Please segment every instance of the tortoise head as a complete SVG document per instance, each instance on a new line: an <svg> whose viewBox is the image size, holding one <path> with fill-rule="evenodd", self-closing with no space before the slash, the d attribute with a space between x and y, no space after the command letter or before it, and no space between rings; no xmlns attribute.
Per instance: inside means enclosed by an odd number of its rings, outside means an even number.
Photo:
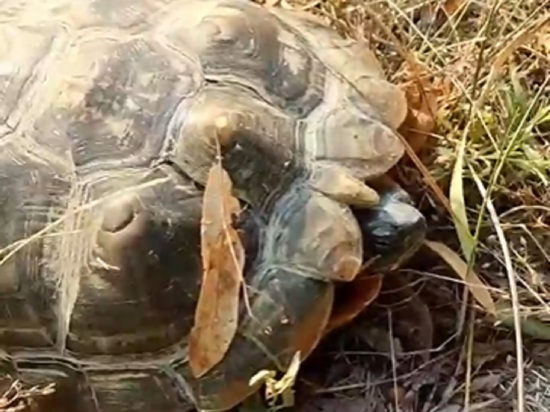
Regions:
<svg viewBox="0 0 550 412"><path fill-rule="evenodd" d="M427 230L426 218L414 205L408 193L395 183L389 185L385 182L382 186L378 185L377 189L380 200L379 204L371 208L357 209L353 212L359 223L364 240L364 259L370 261L369 270L377 273L393 271L403 264L419 250L425 238Z"/></svg>

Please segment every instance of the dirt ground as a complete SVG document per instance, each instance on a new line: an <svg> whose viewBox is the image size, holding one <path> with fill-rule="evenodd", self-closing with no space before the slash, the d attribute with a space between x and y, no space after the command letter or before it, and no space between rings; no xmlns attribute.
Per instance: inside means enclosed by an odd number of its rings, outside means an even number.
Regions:
<svg viewBox="0 0 550 412"><path fill-rule="evenodd" d="M304 412L325 411L371 412L388 411L456 412L461 411L520 411L541 412L550 410L550 326L546 322L549 314L550 250L550 136L550 49L549 2L529 0L498 1L314 0L270 1L278 6L304 9L323 18L344 36L358 39L375 51L391 79L404 85L420 114L434 114L415 135L424 146L418 157L425 169L409 158L398 168L400 181L413 196L430 223L429 239L443 244L456 253L463 266L468 256L496 309L491 311L485 296L478 296L458 261L448 260L424 247L414 259L397 272L386 276L381 294L354 323L330 335L301 368L295 388L296 405L287 409Z"/></svg>

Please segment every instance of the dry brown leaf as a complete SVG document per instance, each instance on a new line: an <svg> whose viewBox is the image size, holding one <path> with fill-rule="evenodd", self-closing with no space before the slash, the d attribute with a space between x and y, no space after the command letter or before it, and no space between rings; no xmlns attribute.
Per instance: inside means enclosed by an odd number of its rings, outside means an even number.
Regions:
<svg viewBox="0 0 550 412"><path fill-rule="evenodd" d="M406 119L400 127L399 132L404 136L415 153L419 153L425 146L429 135L436 129L436 119L438 110L442 103L447 100L451 92L450 83L431 74L428 69L424 67L418 61L413 66L406 60L400 74L401 80L401 87L405 93L409 110Z"/></svg>
<svg viewBox="0 0 550 412"><path fill-rule="evenodd" d="M231 195L232 183L222 164L218 162L210 169L205 189L203 204L203 214L201 224L201 248L203 267L203 278L198 302L195 314L195 323L190 335L189 350L189 361L192 373L196 378L201 376L222 360L236 333L238 325L239 299L240 288L242 284L245 253L237 232L232 226L235 216L241 212L238 200Z"/></svg>
<svg viewBox="0 0 550 412"><path fill-rule="evenodd" d="M423 177L426 184L446 210L451 213L450 203L424 163L422 152L434 148L436 140L432 139L428 145L428 137L436 130L436 118L439 107L443 106L452 92L451 83L447 80L439 78L433 74L409 53L399 73L399 83L406 96L408 107L407 117L399 128L398 134L405 147L406 155L399 164L403 165L410 162L417 167ZM387 174L398 180L404 186L409 186L417 183L402 175L398 177L399 173L396 167Z"/></svg>
<svg viewBox="0 0 550 412"><path fill-rule="evenodd" d="M452 15L458 11L465 3L465 0L446 0L441 7L448 15Z"/></svg>
<svg viewBox="0 0 550 412"><path fill-rule="evenodd" d="M474 297L483 307L489 313L496 316L496 307L486 285L481 280L473 269L468 270L468 265L457 253L440 242L428 241L423 242L434 252L444 259L458 275L462 278Z"/></svg>
<svg viewBox="0 0 550 412"><path fill-rule="evenodd" d="M369 305L373 302L380 292L382 284L382 275L369 275L367 276L358 276L351 282L342 284L337 293L337 299L334 305L332 313L325 331L325 333L329 333L335 329L340 327L350 322L363 311Z"/></svg>
<svg viewBox="0 0 550 412"><path fill-rule="evenodd" d="M435 119L427 109L428 104L423 98L423 101L417 109L411 107L407 114L405 120L400 129L401 132L415 153L419 153L424 147L425 149L429 133L433 132L435 125ZM410 96L408 93L408 99Z"/></svg>
<svg viewBox="0 0 550 412"><path fill-rule="evenodd" d="M450 17L454 16L461 8L468 3L464 0L446 0L436 6L431 3L428 3L420 9L420 21L419 25L422 27L431 27L432 30L436 30Z"/></svg>

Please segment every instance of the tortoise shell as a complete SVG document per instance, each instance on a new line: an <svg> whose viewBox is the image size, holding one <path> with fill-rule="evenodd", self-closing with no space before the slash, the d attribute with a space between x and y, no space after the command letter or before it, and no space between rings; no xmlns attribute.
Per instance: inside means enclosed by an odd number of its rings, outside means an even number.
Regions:
<svg viewBox="0 0 550 412"><path fill-rule="evenodd" d="M0 344L7 354L0 364L5 372L31 383L57 381L59 388L53 396L57 411L180 411L189 396L200 409L228 410L249 394L248 380L257 370L274 364L284 370L295 351L310 352L328 319L334 292L331 280L356 272L362 257L361 231L348 207L306 187L311 164L344 167L356 179L367 180L382 175L398 161L404 150L394 130L405 119L405 98L399 89L387 81L373 54L350 40L345 40L309 16L287 10L265 8L245 0L49 0L0 0L0 222ZM216 156L216 141L222 142L225 168L229 171L239 197L257 211L262 229L262 245L251 282L258 292L253 302L256 316L245 318L224 362L199 380L193 381L186 364L187 337L191 328L202 275L199 245L202 193L208 170Z"/></svg>

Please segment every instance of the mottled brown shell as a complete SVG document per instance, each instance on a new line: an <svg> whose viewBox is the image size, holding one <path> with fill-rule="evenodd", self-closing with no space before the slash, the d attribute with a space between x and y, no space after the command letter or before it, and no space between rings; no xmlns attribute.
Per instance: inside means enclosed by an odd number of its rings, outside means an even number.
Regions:
<svg viewBox="0 0 550 412"><path fill-rule="evenodd" d="M285 195L289 205L265 223L272 228L292 227L283 249L270 237L272 264L293 259L319 275L305 276L286 267L283 274L269 268L254 280L262 292L256 302L261 323L244 322L225 363L193 388L195 401L204 407L228 409L250 392L246 382L258 366L287 365L297 347L307 354L315 344L327 320L333 297L332 283L325 280L323 270L353 272L361 258L361 236L350 211L316 194L290 196L287 190L312 163L345 166L356 178L367 179L384 173L400 159L404 149L393 131L405 118L406 106L401 90L387 82L372 53L341 37L303 14L279 9L268 10L244 0L0 0L0 223L0 345L9 355L0 360L1 368L31 383L59 379L60 389L54 397L57 411L107 412L130 411L179 411L183 406L186 346L201 278L199 239L202 193L196 184L204 184L219 139L227 156L223 159L241 197L260 210Z"/></svg>

